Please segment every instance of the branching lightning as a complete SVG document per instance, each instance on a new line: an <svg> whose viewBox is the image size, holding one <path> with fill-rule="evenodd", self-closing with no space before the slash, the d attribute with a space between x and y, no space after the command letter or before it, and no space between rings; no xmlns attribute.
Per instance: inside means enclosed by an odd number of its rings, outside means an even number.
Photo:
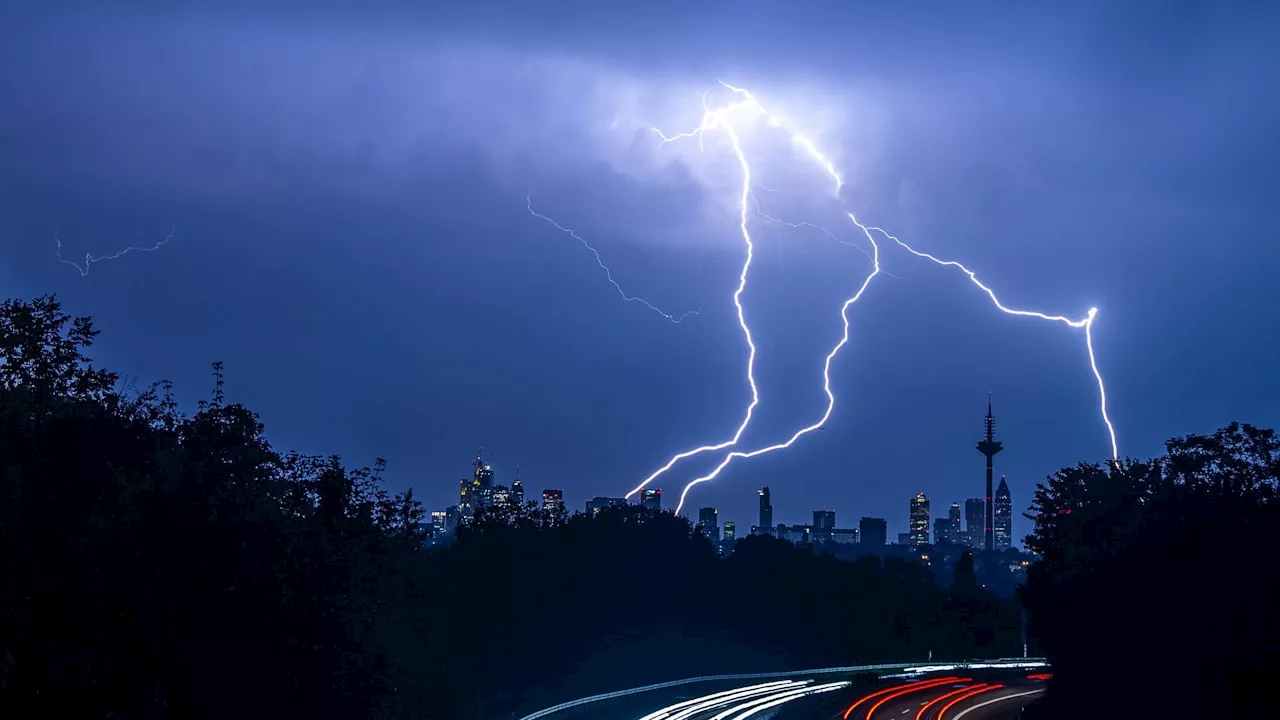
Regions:
<svg viewBox="0 0 1280 720"><path fill-rule="evenodd" d="M729 439L719 443L700 446L674 455L626 495L628 499L670 470L680 460L736 446L751 422L760 396L754 373L757 348L741 300L747 284L755 250L748 219L748 204L754 202L752 168L742 145L740 132L731 119L731 114L743 109L750 110L756 120L765 119L770 126L788 132L791 142L822 170L833 183L835 199L839 197L845 182L833 162L811 138L786 128L784 121L768 112L750 92L722 81L721 85L740 100L715 110L709 105L710 91L704 93L702 102L704 112L701 124L694 130L669 136L655 128L663 145L683 139L696 139L700 149L705 151L704 140L707 132L720 131L727 140L741 168L742 180L737 203L740 233L747 249L733 298L739 324L748 348L746 379L751 391L751 400L738 427ZM1115 430L1107 411L1106 390L1093 347L1092 328L1098 309L1092 307L1082 319L1006 307L991 288L978 280L976 273L961 263L916 250L881 227L863 225L851 211L846 216L861 232L871 246L870 257L873 267L852 296L846 299L840 309L843 331L840 339L824 358L822 377L827 406L819 419L793 433L787 440L748 451L733 450L710 472L689 482L682 491L676 513L680 513L692 488L715 478L736 459L753 457L788 448L805 435L824 426L834 410L835 396L831 388L831 365L850 337L849 308L861 298L874 278L881 273L881 249L872 233L877 233L913 255L946 267L955 267L990 298L995 307L1006 314L1062 323L1072 328L1084 330L1090 366L1098 387L1101 416L1108 434L1112 460L1118 461L1118 444ZM757 214L766 220L795 228L811 227L844 244L848 244L820 225L809 223L789 223L767 215L756 206ZM577 238L571 231L555 226Z"/></svg>
<svg viewBox="0 0 1280 720"><path fill-rule="evenodd" d="M598 265L604 272L608 281L625 301L638 303L661 316L674 324L679 324L689 316L700 314L702 308L685 312L678 315L669 313L654 305L647 300L641 297L629 295L614 278L610 269L604 262L599 252L593 246L571 229L560 224L553 219L534 210L532 206L531 194L526 197L528 212L534 217L544 220L558 230L576 240L593 254Z"/></svg>
<svg viewBox="0 0 1280 720"><path fill-rule="evenodd" d="M94 256L89 253L85 253L83 265L71 260L63 259L62 254L62 243L56 230L54 236L57 260L76 269L82 277L88 275L92 264L115 260L131 252L154 252L168 243L174 236L176 232L176 226L165 237L154 245L149 247L135 246L130 246L113 254L102 256Z"/></svg>

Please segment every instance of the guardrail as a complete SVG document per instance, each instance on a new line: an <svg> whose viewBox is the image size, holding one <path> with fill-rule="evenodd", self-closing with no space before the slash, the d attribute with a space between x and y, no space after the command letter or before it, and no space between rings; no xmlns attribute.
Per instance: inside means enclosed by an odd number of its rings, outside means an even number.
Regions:
<svg viewBox="0 0 1280 720"><path fill-rule="evenodd" d="M763 679L804 675L814 675L887 671L899 671L894 677L904 677L934 672L942 672L960 669L1040 668L1049 666L1045 658L1019 658L949 664L925 665L918 663L897 663L761 673L704 676L660 683L624 690L600 694L567 702L526 715L520 720L538 720L559 712L595 702L619 698L635 694L701 682Z"/></svg>

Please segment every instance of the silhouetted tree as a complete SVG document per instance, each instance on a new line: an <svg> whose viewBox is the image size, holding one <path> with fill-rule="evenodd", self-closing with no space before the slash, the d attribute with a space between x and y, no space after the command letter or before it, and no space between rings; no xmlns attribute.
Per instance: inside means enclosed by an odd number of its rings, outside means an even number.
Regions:
<svg viewBox="0 0 1280 720"><path fill-rule="evenodd" d="M1165 455L1146 462L1129 461L1105 467L1085 464L1060 471L1038 486L1031 514L1036 527L1025 543L1043 558L1032 567L1023 596L1036 632L1055 667L1054 702L1065 714L1083 709L1072 702L1108 695L1106 706L1089 706L1093 716L1130 716L1135 713L1184 717L1260 718L1280 716L1280 705L1261 682L1263 669L1280 663L1280 627L1273 609L1280 605L1279 586L1258 569L1273 566L1259 550L1270 546L1280 514L1275 497L1280 476L1280 444L1274 432L1234 423L1209 436L1192 435L1168 441ZM1177 692L1147 693L1134 687L1177 687Z"/></svg>
<svg viewBox="0 0 1280 720"><path fill-rule="evenodd" d="M1017 634L981 640L955 627L999 627L999 609L983 598L960 609L920 563L868 556L849 563L768 537L745 537L727 560L683 517L633 506L607 508L593 517L541 511L534 502L482 508L447 548L424 548L421 506L411 493L391 495L380 485L386 461L353 470L339 459L276 452L257 414L227 399L223 365L214 364L213 395L188 416L180 410L167 381L135 393L84 355L97 334L88 318L72 318L48 297L0 304L0 717L242 718L265 716L486 719L605 690L709 672L783 670L799 666L1002 654Z"/></svg>

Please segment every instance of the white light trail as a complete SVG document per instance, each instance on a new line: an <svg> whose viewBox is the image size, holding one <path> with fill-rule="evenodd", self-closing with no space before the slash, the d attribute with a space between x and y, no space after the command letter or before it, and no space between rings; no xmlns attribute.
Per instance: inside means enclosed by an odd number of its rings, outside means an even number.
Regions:
<svg viewBox="0 0 1280 720"><path fill-rule="evenodd" d="M723 691L679 702L660 709L642 717L640 720L667 720L668 716L678 712L682 713L691 708L697 707L696 713L708 708L701 707L707 703L711 703L710 707L729 702L758 693L769 693L782 688L789 688L807 683L798 681L780 680Z"/></svg>
<svg viewBox="0 0 1280 720"><path fill-rule="evenodd" d="M686 458L735 446L750 423L760 400L754 373L757 349L741 303L741 295L745 289L754 252L754 245L748 225L747 211L748 201L753 199L751 166L742 147L739 132L729 118L730 112L745 108L751 109L757 118L766 118L770 126L788 131L792 143L802 149L832 180L837 199L844 184L843 178L828 155L809 137L786 129L782 120L770 114L749 91L720 81L722 86L743 99L715 111L708 105L709 91L703 95L704 114L701 124L692 131L669 136L656 129L664 144L682 139L697 138L701 150L706 132L720 129L728 139L742 170L742 189L738 199L739 225L747 253L733 297L739 323L748 346L747 380L752 397L740 425L729 440L716 444L702 446L676 454L626 495L628 499ZM736 459L753 457L788 448L805 435L823 426L834 410L835 396L831 389L830 368L838 353L850 340L848 308L860 299L873 278L881 273L879 247L871 233L878 232L912 254L940 265L956 267L989 296L997 308L1007 314L1063 323L1075 329L1084 328L1090 365L1099 389L1101 415L1109 436L1112 461L1118 461L1118 444L1114 428L1107 412L1105 385L1096 361L1091 332L1097 309L1092 307L1083 319L1076 320L1063 316L1010 308L1002 304L992 289L979 281L974 272L958 262L946 260L916 250L879 227L862 225L853 213L848 213L849 220L860 229L872 247L873 269L855 293L841 307L842 337L827 355L823 367L823 387L828 400L825 410L817 421L796 431L785 441L749 451L732 451L709 473L688 483L682 491L676 514L681 513L691 488L715 478ZM808 225L834 236L826 229L810 223L784 223L793 227ZM760 212L769 221L783 222Z"/></svg>
<svg viewBox="0 0 1280 720"><path fill-rule="evenodd" d="M686 720L703 712L751 697L756 697L797 688L803 688L814 680L784 680L786 682L766 683L710 694L668 706L644 716L639 720Z"/></svg>
<svg viewBox="0 0 1280 720"><path fill-rule="evenodd" d="M797 689L778 692L765 697L747 702L728 709L713 716L710 720L726 720L731 717L735 720L742 720L782 704L793 701L806 696L828 692L847 687L852 683L846 681L841 681Z"/></svg>
<svg viewBox="0 0 1280 720"><path fill-rule="evenodd" d="M534 210L532 206L531 194L526 197L528 212L533 216L545 221L560 231L576 240L585 247L593 254L598 265L604 271L608 281L625 301L638 303L673 323L678 324L691 315L698 315L702 309L687 311L678 315L669 313L652 304L647 300L641 297L629 295L613 277L611 270L603 261L601 255L593 246L571 229L560 224L553 219Z"/></svg>
<svg viewBox="0 0 1280 720"><path fill-rule="evenodd" d="M117 259L131 252L153 252L161 248L173 238L176 232L176 225L165 237L154 245L149 247L135 246L130 246L113 254L104 256L94 256L89 253L85 253L83 265L71 260L67 260L62 257L62 243L56 230L54 234L57 261L76 268L82 277L87 276L93 264Z"/></svg>

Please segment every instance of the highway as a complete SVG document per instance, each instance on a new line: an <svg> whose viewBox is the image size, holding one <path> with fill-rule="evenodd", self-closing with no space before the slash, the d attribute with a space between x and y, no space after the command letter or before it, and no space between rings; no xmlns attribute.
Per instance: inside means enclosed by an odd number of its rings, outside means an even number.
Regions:
<svg viewBox="0 0 1280 720"><path fill-rule="evenodd" d="M547 709L524 719L543 718L554 720L908 720L1018 720L1023 707L1039 698L1047 688L1049 676L1043 663L1003 663L916 667L893 673L841 672L829 669L794 673L784 677L752 677L735 681L722 677L704 683L694 680L655 689L643 688L567 704L563 709Z"/></svg>

